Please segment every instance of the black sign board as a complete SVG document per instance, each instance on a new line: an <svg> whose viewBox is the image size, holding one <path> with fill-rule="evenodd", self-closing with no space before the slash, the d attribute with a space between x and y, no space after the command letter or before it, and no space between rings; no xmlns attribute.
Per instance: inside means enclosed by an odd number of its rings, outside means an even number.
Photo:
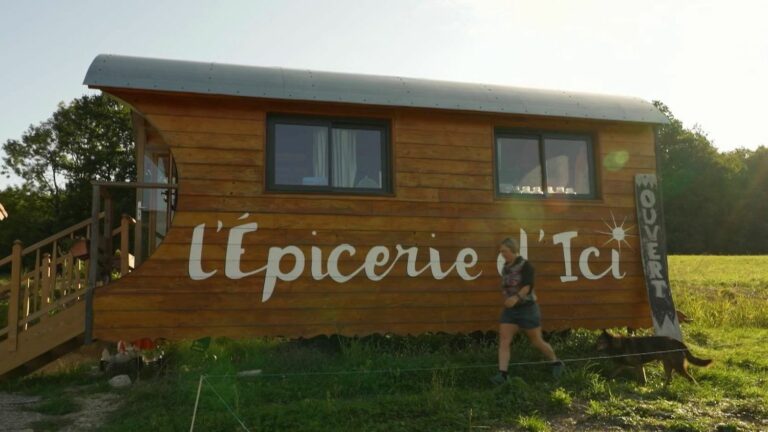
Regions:
<svg viewBox="0 0 768 432"><path fill-rule="evenodd" d="M665 233L664 228L661 197L659 192L656 174L636 174L635 179L635 186L638 229L640 233L642 259L646 284L653 323L656 334L670 337L682 341L682 337L669 283Z"/></svg>

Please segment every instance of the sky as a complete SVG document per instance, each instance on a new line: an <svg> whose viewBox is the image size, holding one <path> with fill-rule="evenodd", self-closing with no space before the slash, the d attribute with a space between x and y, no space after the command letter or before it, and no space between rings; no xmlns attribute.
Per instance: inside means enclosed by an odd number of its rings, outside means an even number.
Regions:
<svg viewBox="0 0 768 432"><path fill-rule="evenodd" d="M282 1L22 1L0 0L0 143L19 138L27 128L48 118L60 103L92 92L81 84L92 58L101 53L411 77L624 95L663 101L688 128L699 124L721 151L768 145L768 108L768 3L756 1L651 1L595 0L561 1L542 0L522 1L463 0L407 1L396 0ZM0 178L0 190L19 179Z"/></svg>

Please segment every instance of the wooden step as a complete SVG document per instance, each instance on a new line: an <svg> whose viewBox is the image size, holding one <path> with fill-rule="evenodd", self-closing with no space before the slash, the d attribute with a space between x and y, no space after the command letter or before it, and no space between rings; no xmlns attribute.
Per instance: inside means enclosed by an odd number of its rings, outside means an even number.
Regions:
<svg viewBox="0 0 768 432"><path fill-rule="evenodd" d="M19 332L15 350L11 345L11 341L7 340L0 342L0 377L5 374L29 362L64 343L83 334L85 318L85 302L80 301L60 311L54 315L46 317L44 321L30 327L25 331Z"/></svg>

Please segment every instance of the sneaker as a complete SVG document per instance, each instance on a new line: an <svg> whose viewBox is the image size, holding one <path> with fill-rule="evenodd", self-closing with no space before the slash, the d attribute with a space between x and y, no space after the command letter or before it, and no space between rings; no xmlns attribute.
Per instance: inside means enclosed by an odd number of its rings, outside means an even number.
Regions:
<svg viewBox="0 0 768 432"><path fill-rule="evenodd" d="M565 363L560 360L556 360L556 361L552 363L552 375L555 379L559 379L562 375L565 369Z"/></svg>
<svg viewBox="0 0 768 432"><path fill-rule="evenodd" d="M503 376L500 372L490 378L491 383L495 385L501 385L507 382L507 377Z"/></svg>

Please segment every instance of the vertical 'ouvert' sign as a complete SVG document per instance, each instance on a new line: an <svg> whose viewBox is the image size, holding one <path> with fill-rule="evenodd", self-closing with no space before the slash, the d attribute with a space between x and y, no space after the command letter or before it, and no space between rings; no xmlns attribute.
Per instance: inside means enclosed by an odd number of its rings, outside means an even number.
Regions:
<svg viewBox="0 0 768 432"><path fill-rule="evenodd" d="M640 233L641 249L646 285L653 323L656 334L671 337L678 340L683 340L669 284L665 234L657 178L655 174L636 174L635 179L636 202L638 227Z"/></svg>

